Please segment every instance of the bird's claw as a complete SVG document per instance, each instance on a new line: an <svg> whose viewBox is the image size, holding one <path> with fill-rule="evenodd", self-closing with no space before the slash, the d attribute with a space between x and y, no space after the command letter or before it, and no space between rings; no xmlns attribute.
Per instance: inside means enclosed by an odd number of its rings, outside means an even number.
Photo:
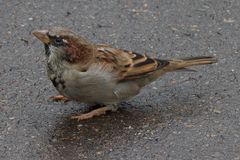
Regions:
<svg viewBox="0 0 240 160"><path fill-rule="evenodd" d="M54 101L61 101L65 103L69 101L70 100L66 97L62 95L58 95L56 96L51 96L50 99L52 99Z"/></svg>

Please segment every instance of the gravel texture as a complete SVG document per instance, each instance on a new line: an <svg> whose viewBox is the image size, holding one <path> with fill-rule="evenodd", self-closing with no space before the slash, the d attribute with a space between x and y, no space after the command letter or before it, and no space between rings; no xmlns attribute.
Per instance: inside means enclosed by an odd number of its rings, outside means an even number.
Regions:
<svg viewBox="0 0 240 160"><path fill-rule="evenodd" d="M240 73L240 1L236 0L96 0L51 1L25 0L20 1L8 0L0 0L0 83L0 160L59 160L98 159L135 160L139 159L180 160L226 160L240 160L240 87L239 83ZM63 103L50 101L48 97L58 94L46 76L43 45L30 34L35 29L44 29L53 26L63 26L74 30L93 42L110 44L116 47L123 48L165 59L206 55L216 56L219 60L217 64L197 67L197 73L181 72L170 73L143 89L140 95L129 101L122 103L119 111L89 120L81 122L71 121L67 117L87 110L89 106L75 102Z"/></svg>

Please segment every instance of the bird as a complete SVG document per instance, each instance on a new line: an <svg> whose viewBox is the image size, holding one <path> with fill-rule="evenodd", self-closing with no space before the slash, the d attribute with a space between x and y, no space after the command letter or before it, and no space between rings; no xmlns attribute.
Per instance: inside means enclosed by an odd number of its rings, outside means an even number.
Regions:
<svg viewBox="0 0 240 160"><path fill-rule="evenodd" d="M113 47L109 45L101 44L95 44L90 42L72 30L62 27L50 27L49 29L35 30L31 33L44 44L46 60L47 75L56 89L59 93L59 95L50 97L54 100L58 100L65 101L72 100L98 106L101 106L88 112L71 116L70 118L80 121L90 119L104 114L108 111L116 111L120 102L126 101L139 94L142 88L147 85L156 80L161 76L168 72L183 70L192 70L187 67L198 65L202 65L216 63L217 59L211 56L202 56L189 58L175 59L164 59L152 58L145 54L141 54L123 49Z"/></svg>

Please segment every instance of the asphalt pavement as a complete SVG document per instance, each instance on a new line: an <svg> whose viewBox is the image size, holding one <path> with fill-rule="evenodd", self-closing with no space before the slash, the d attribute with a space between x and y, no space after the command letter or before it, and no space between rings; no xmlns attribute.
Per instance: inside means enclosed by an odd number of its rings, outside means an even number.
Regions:
<svg viewBox="0 0 240 160"><path fill-rule="evenodd" d="M0 120L0 160L77 160L81 159L152 160L240 160L240 87L239 83L240 73L240 0L94 0L52 1L24 0L20 1L8 0L0 0ZM77 32L94 43L102 43L164 59L198 56L215 56L218 60L218 64L194 67L198 72L179 72L169 73L150 85L146 86L139 95L127 102L121 103L119 111L85 121L79 122L71 120L67 117L89 110L89 105L71 101L66 104L59 102L52 102L49 97L58 94L47 77L45 67L44 46L30 33L35 29L45 29L53 26L61 26L69 28Z"/></svg>

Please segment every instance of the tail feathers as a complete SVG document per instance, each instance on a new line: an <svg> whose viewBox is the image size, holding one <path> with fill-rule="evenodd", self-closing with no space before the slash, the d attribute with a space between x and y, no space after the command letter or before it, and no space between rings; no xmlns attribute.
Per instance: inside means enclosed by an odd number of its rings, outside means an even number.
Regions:
<svg viewBox="0 0 240 160"><path fill-rule="evenodd" d="M209 56L201 56L203 57L198 57L188 58L180 59L186 62L187 64L191 66L192 65L196 65L209 64L216 63L217 61L217 59Z"/></svg>
<svg viewBox="0 0 240 160"><path fill-rule="evenodd" d="M188 68L180 68L174 71L178 72L179 70L179 72L183 71L190 72L198 72L194 69Z"/></svg>
<svg viewBox="0 0 240 160"><path fill-rule="evenodd" d="M168 65L165 67L166 71L184 70L190 70L186 67L188 67L196 65L202 65L216 63L217 61L216 59L212 57L209 57L205 56L207 57L202 56L202 57L185 58L184 59L176 60L169 60L169 65Z"/></svg>
<svg viewBox="0 0 240 160"><path fill-rule="evenodd" d="M140 86L144 86L147 84L148 84L156 79L160 76L168 72L175 71L194 71L194 72L196 71L188 68L189 67L196 65L200 65L216 63L217 61L215 58L211 57L195 57L193 58L187 58L175 60L157 60L160 65L159 66L157 71L155 72L150 76L144 79L144 82L142 78L140 82L139 80L139 84Z"/></svg>

